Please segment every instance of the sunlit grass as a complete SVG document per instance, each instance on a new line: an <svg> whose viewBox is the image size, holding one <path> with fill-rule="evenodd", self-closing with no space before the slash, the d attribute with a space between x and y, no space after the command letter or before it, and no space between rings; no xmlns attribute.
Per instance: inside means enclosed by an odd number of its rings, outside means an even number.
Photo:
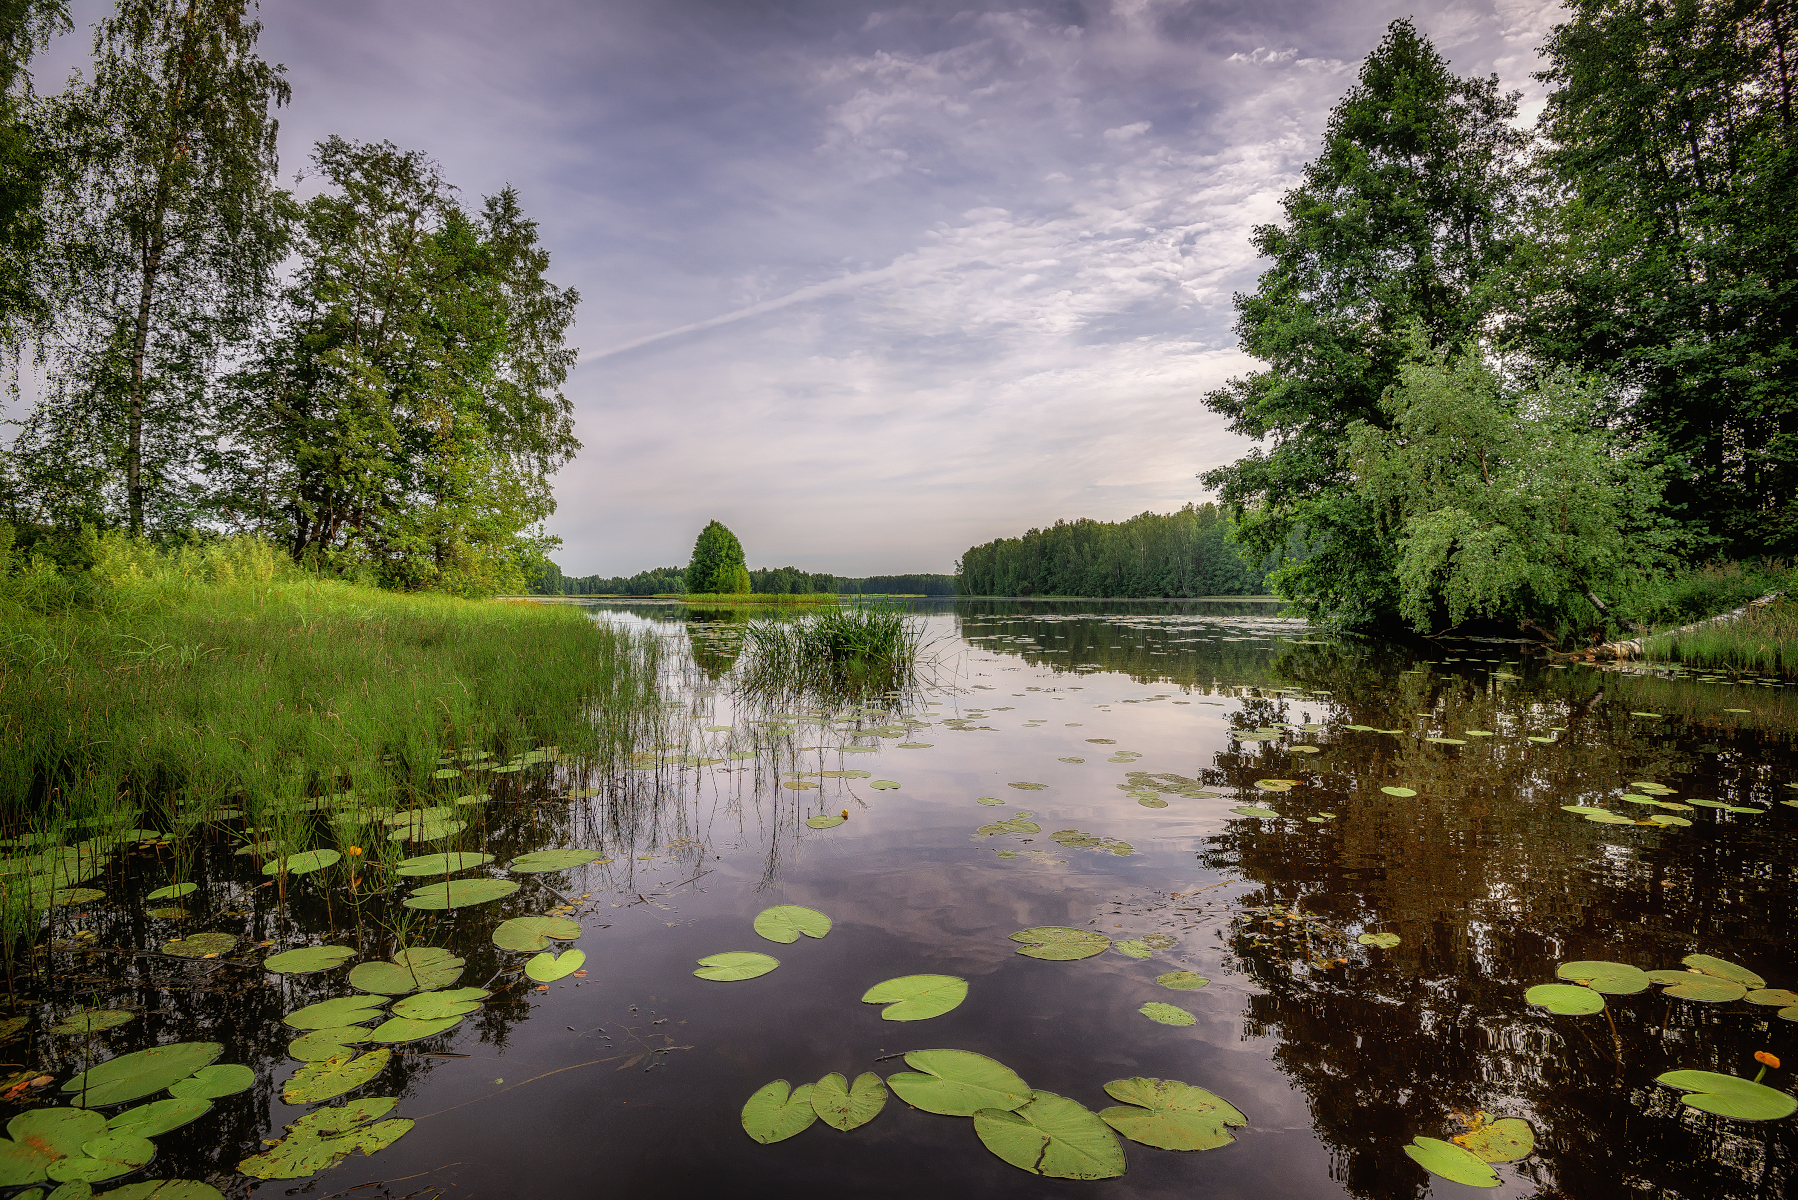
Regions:
<svg viewBox="0 0 1798 1200"><path fill-rule="evenodd" d="M1798 604L1784 598L1762 608L1752 609L1739 619L1705 626L1685 633L1667 633L1647 639L1645 656L1652 660L1675 661L1694 666L1793 674L1798 663L1790 647L1792 637L1798 636Z"/></svg>

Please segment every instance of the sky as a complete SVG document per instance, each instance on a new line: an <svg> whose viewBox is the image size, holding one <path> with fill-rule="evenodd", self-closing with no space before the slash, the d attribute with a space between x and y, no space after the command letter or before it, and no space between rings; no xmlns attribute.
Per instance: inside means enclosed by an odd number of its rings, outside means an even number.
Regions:
<svg viewBox="0 0 1798 1200"><path fill-rule="evenodd" d="M1251 228L1280 218L1279 198L1318 150L1327 115L1391 20L1410 15L1463 75L1495 73L1538 111L1537 50L1560 10L1539 0L1438 0L1402 5L1346 0L1041 0L1031 5L831 0L264 0L262 55L286 67L294 102L280 113L283 174L302 169L312 143L330 134L427 151L472 202L512 183L552 255L551 278L583 296L572 337L582 356L566 387L584 449L556 478L558 562L566 573L614 575L685 562L704 523L720 519L741 538L753 567L790 565L845 575L951 570L966 547L1068 518L1118 519L1208 499L1196 475L1247 450L1200 401L1207 391L1256 365L1237 349L1231 295L1255 287ZM48 86L92 39L86 28L62 40L38 77ZM110 7L94 0L74 9L84 27Z"/></svg>

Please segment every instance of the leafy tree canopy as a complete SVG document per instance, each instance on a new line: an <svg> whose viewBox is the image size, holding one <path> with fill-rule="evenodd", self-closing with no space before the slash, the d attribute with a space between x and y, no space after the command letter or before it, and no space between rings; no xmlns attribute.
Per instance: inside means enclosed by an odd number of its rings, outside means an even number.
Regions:
<svg viewBox="0 0 1798 1200"><path fill-rule="evenodd" d="M687 591L694 593L717 593L744 594L752 590L743 549L737 537L721 523L715 520L707 524L696 540L690 564L684 574Z"/></svg>

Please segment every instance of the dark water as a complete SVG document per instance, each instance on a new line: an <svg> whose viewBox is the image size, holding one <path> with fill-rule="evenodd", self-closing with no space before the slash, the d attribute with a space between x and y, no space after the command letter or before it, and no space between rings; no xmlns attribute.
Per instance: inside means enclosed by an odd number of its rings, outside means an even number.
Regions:
<svg viewBox="0 0 1798 1200"><path fill-rule="evenodd" d="M1499 1170L1498 1196L1782 1198L1796 1176L1794 1122L1734 1123L1685 1108L1653 1077L1675 1067L1753 1075L1756 1049L1798 1065L1798 1024L1746 1003L1696 1004L1649 993L1610 997L1610 1017L1552 1017L1522 999L1566 960L1605 959L1664 969L1699 951L1750 967L1776 988L1798 985L1790 928L1798 829L1793 700L1770 681L1558 668L1498 641L1395 645L1318 636L1260 606L964 602L929 610L930 685L907 703L908 729L882 738L738 705L729 689L738 617L635 607L595 615L659 630L683 655L660 768L632 771L603 797L569 801L553 767L532 768L496 788L479 841L498 861L539 846L593 846L612 862L528 879L517 895L435 919L421 934L468 957L463 984L479 984L522 961L487 941L499 920L575 902L589 974L538 990L499 978L486 1009L443 1036L405 1045L384 1077L353 1095L397 1095L416 1128L385 1151L273 1189L312 1196L1008 1196L1405 1197L1470 1193L1413 1165L1402 1146L1463 1131L1456 1112L1524 1117L1535 1128L1536 1154ZM229 1193L247 1186L234 1164L306 1110L282 1105L288 1011L348 991L344 970L279 978L249 966L137 956L177 932L133 895L164 880L168 850L149 849L112 868L109 905L56 912L58 945L89 929L99 950L57 950L54 998L143 1014L92 1043L35 1033L6 1045L10 1058L66 1076L93 1058L185 1038L216 1040L259 1073L257 1088L159 1141L151 1176L209 1178ZM1145 1075L1208 1087L1250 1117L1232 1146L1183 1154L1126 1143L1127 1174L1103 1183L1036 1179L989 1154L966 1120L912 1111L894 1097L873 1123L845 1134L820 1124L776 1146L752 1143L738 1124L742 1102L767 1081L905 1069L891 1054L935 1046L984 1052L1041 1088L1102 1109L1107 1081ZM183 933L212 928L287 945L354 932L342 899L299 882L285 903L224 843L203 854ZM1114 952L1072 963L1020 957L1009 933L1042 924L1091 927L1119 940L1166 932L1177 942L1145 962ZM962 1006L928 1022L888 1023L858 997L875 981L916 973L956 974L972 985ZM1593 824L1562 804L1658 813L1621 800L1633 780L1757 811L1681 810L1690 827ZM814 906L836 922L828 938L775 946L750 930L755 913L779 902ZM782 967L756 980L722 984L693 977L695 959L727 949L771 952ZM1161 1026L1136 1011L1151 1000L1190 1009L1195 1025ZM1157 974L1187 968L1211 979L1196 992L1156 987ZM1147 793L1129 773L1175 774L1196 784ZM1040 833L975 833L1026 810ZM1068 828L1107 841L1066 847L1048 835ZM1399 934L1390 950L1359 945L1366 930ZM805 818L848 810L848 822L818 831ZM1234 816L1239 804L1269 806L1282 820ZM819 779L816 770L867 769L871 779ZM1231 733L1300 725L1257 743ZM796 766L822 787L787 790ZM1257 789L1261 779L1298 780L1289 792ZM1766 1081L1789 1090L1789 1066Z"/></svg>

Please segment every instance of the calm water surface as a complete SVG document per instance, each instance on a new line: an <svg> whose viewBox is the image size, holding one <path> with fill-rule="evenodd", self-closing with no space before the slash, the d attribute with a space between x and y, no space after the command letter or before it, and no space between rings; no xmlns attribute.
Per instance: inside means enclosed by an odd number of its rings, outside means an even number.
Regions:
<svg viewBox="0 0 1798 1200"><path fill-rule="evenodd" d="M928 608L926 686L885 713L766 708L732 698L741 615L638 606L594 609L596 619L654 630L676 652L664 738L600 796L566 800L572 781L546 765L498 782L479 842L499 860L542 846L592 846L611 862L528 878L515 896L437 918L419 934L468 957L463 984L479 984L522 961L487 941L499 920L573 903L589 974L540 989L500 977L486 1009L447 1034L404 1046L386 1076L357 1094L394 1095L417 1127L391 1147L304 1180L258 1188L316 1196L812 1196L1396 1197L1473 1195L1414 1166L1401 1148L1415 1136L1450 1138L1476 1109L1531 1122L1537 1153L1499 1169L1497 1196L1783 1198L1796 1178L1794 1122L1734 1123L1687 1109L1653 1077L1675 1067L1753 1075L1758 1049L1798 1065L1798 1024L1744 1002L1702 1005L1650 993L1611 997L1610 1016L1552 1017L1522 997L1564 961L1607 958L1654 970L1701 951L1750 967L1774 987L1798 986L1790 932L1798 826L1793 699L1771 681L1554 667L1506 642L1379 643L1314 634L1266 604L1094 604L967 601ZM283 907L253 864L222 841L203 856L187 922L151 919L136 894L165 881L166 858L145 850L114 870L113 905L57 913L59 945L90 929L106 952L57 951L59 1005L135 1007L143 1017L84 1046L38 1033L7 1048L64 1076L87 1061L165 1041L209 1038L258 1071L258 1086L159 1142L153 1175L211 1179L229 1193L246 1188L234 1165L306 1110L282 1105L288 1010L349 991L344 969L304 977L122 954L204 927L289 945L353 935L341 898L298 881ZM974 1050L1005 1062L1032 1085L1102 1109L1107 1081L1145 1075L1208 1087L1250 1117L1232 1146L1179 1154L1126 1143L1127 1174L1094 1184L1036 1179L986 1152L967 1120L916 1112L894 1098L872 1124L844 1134L821 1124L771 1147L745 1137L738 1110L763 1083L905 1069L895 1054L934 1046ZM1145 962L1114 951L1073 963L1023 958L1008 934L1044 924L1174 939ZM971 984L963 1005L928 1022L890 1023L858 998L875 981L916 973L959 975ZM836 923L828 938L775 946L751 931L754 914L780 902L817 907ZM694 977L695 959L727 949L773 953L781 968L754 980L719 984ZM1622 799L1637 780L1754 811L1652 808ZM1562 809L1571 803L1688 818L1686 827L1597 824ZM1137 1012L1149 1000L1189 1009L1197 1023L1167 1027ZM1195 992L1157 987L1157 975L1183 969L1211 980ZM1399 935L1390 949L1359 944L1368 931ZM842 825L814 830L806 818L848 812ZM1236 806L1268 807L1278 819L1235 815Z"/></svg>

